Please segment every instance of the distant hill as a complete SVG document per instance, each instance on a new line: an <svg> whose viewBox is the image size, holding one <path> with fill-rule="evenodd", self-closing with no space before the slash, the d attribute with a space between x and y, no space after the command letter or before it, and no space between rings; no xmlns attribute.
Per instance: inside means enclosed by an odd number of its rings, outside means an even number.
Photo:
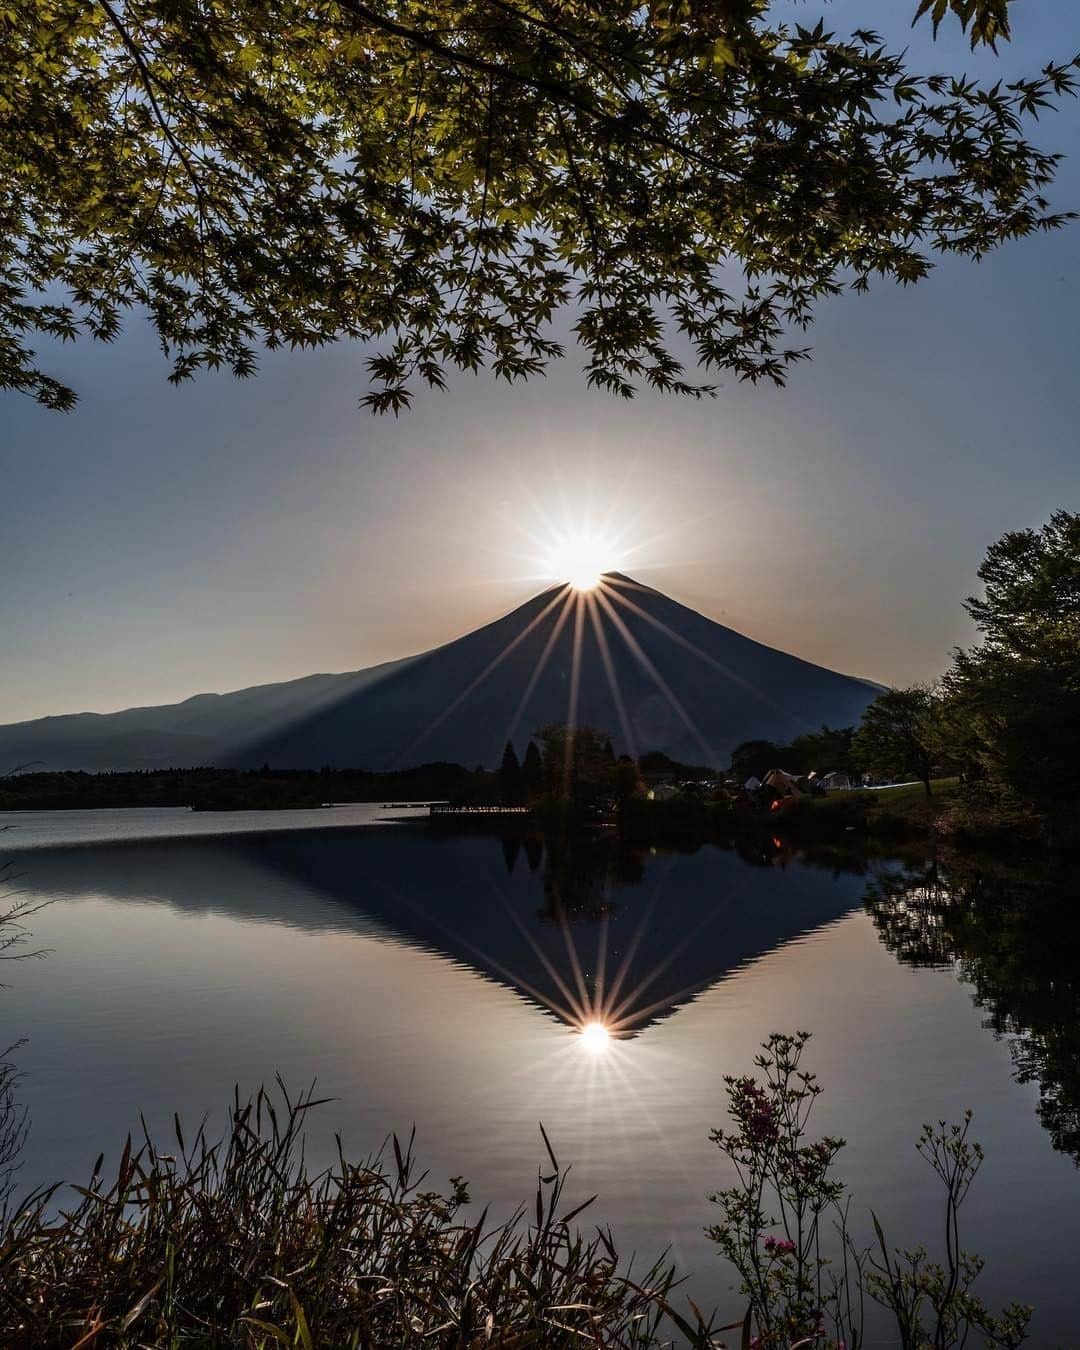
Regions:
<svg viewBox="0 0 1080 1350"><path fill-rule="evenodd" d="M46 770L78 769L89 771L195 766L220 763L230 749L334 702L410 663L408 659L344 674L323 674L221 694L200 694L176 704L135 708L111 714L83 713L48 717L0 726L0 774L23 764Z"/></svg>
<svg viewBox="0 0 1080 1350"><path fill-rule="evenodd" d="M221 695L200 695L175 705L41 719L0 727L0 770L36 760L41 768L94 770L200 764L289 767L358 767L380 770L436 760L495 766L509 736L521 746L540 724L570 721L607 728L617 750L661 750L679 759L720 764L743 739L785 740L822 725L845 726L857 721L880 687L820 667L750 640L628 577L615 573L605 577L599 600L584 599L565 587L553 587L494 622L423 655L349 674L323 675Z"/></svg>

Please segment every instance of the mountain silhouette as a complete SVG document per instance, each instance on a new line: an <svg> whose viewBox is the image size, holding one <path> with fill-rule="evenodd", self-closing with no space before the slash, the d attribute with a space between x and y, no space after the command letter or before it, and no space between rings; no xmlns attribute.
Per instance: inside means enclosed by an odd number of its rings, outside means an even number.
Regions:
<svg viewBox="0 0 1080 1350"><path fill-rule="evenodd" d="M188 915L218 913L255 924L282 924L309 933L353 932L438 955L508 988L538 1008L575 1028L599 1012L619 1036L638 1035L752 960L835 921L858 906L866 883L862 877L793 864L797 879L785 867L750 864L736 854L709 847L688 855L623 851L610 836L571 844L532 837L512 852L495 835L440 835L414 828L365 827L142 841L36 850L19 856L40 899L89 897L140 904L166 904Z"/></svg>
<svg viewBox="0 0 1080 1350"><path fill-rule="evenodd" d="M51 718L0 727L0 767L37 760L43 768L113 769L209 764L249 767L269 763L276 768L340 767L382 770L441 760L495 766L507 739L525 740L542 724L567 721L609 730L616 751L660 750L680 759L721 764L737 743L754 737L783 741L825 725L846 726L856 722L880 688L760 644L619 573L610 573L597 592L583 595L565 586L552 587L503 617L425 654L355 673L319 676L222 695L201 695L177 705Z"/></svg>

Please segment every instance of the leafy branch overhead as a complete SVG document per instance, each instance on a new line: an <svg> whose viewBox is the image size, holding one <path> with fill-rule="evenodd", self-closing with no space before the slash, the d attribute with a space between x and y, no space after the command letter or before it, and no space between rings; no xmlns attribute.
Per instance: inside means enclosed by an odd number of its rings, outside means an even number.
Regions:
<svg viewBox="0 0 1080 1350"><path fill-rule="evenodd" d="M177 382L209 367L251 374L259 347L313 347L347 337L374 344L366 404L379 411L405 407L417 382L441 387L449 370L489 368L508 381L539 373L560 352L552 318L569 305L588 383L628 397L640 386L701 396L716 372L782 383L820 298L882 278L917 282L941 252L978 257L1009 239L1061 224L1043 196L1059 159L1027 141L1023 122L1074 88L1076 62L1049 65L1033 79L988 86L958 76L915 73L871 31L834 35L823 24L781 24L766 0L139 0L10 0L0 11L0 384L65 410L76 395L43 368L33 348L41 337L113 339L126 309L149 314ZM951 12L978 44L1008 37L1008 0L927 0L918 11L936 26Z"/></svg>
<svg viewBox="0 0 1080 1350"><path fill-rule="evenodd" d="M950 12L958 18L965 32L970 32L972 48L982 43L994 47L998 40L1009 40L1011 36L1009 5L1016 0L920 0L915 21L929 14L936 34L942 22Z"/></svg>

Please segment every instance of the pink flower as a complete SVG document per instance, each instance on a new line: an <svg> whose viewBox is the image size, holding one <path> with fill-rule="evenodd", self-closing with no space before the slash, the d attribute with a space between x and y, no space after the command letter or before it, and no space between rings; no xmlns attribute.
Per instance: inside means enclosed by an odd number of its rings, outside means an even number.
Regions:
<svg viewBox="0 0 1080 1350"><path fill-rule="evenodd" d="M792 1241L769 1236L765 1238L764 1245L767 1251L773 1254L781 1255L790 1254L796 1250L796 1244Z"/></svg>

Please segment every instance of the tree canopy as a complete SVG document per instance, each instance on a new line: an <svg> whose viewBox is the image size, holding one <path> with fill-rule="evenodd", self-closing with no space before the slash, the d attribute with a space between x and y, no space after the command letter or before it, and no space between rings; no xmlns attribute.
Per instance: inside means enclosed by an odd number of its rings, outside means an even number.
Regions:
<svg viewBox="0 0 1080 1350"><path fill-rule="evenodd" d="M594 807L612 798L616 794L617 764L607 732L591 727L574 727L563 724L548 724L534 733L541 746L544 796L550 805L581 807Z"/></svg>
<svg viewBox="0 0 1080 1350"><path fill-rule="evenodd" d="M499 770L499 782L502 804L513 806L522 805L524 797L524 789L522 769L512 742L508 740L504 748Z"/></svg>
<svg viewBox="0 0 1080 1350"><path fill-rule="evenodd" d="M856 762L871 772L889 777L911 775L923 783L926 794L932 796L931 779L937 756L939 738L937 732L938 702L932 690L922 685L915 685L908 688L884 690L866 710L852 742L851 752Z"/></svg>
<svg viewBox="0 0 1080 1350"><path fill-rule="evenodd" d="M856 766L852 754L853 727L833 728L823 725L818 732L806 733L785 744L762 740L750 740L737 746L731 756L731 774L740 785L752 777L763 779L768 772L777 768L799 775L814 773L820 775L830 772L854 772Z"/></svg>
<svg viewBox="0 0 1080 1350"><path fill-rule="evenodd" d="M76 393L43 368L33 349L40 337L113 339L126 311L148 313L177 382L221 365L247 376L261 347L312 347L347 337L375 344L365 405L398 411L419 382L442 387L449 369L489 369L509 381L539 373L561 349L552 320L569 305L588 383L628 397L641 386L701 396L717 373L782 383L820 298L882 278L917 282L941 252L978 257L1009 239L1062 223L1043 196L1059 158L1027 141L1023 123L1074 86L1074 62L1048 65L1034 78L987 86L960 76L916 72L870 30L836 35L821 22L785 25L768 0L13 0L0 13L0 386L23 391L51 408L71 408ZM978 44L1009 38L1009 0L922 0L917 15L936 25L952 14Z"/></svg>
<svg viewBox="0 0 1080 1350"><path fill-rule="evenodd" d="M1058 509L1038 531L1031 529L1009 532L990 547L977 575L985 588L983 597L969 597L964 605L991 647L1023 655L1046 638L1048 632L1060 626L1071 628L1073 637L1080 640L1076 625L1080 624L1080 514Z"/></svg>
<svg viewBox="0 0 1080 1350"><path fill-rule="evenodd" d="M968 599L967 607L985 639L981 645L957 653L943 683L949 736L975 774L1033 803L1049 816L1055 834L1075 841L1080 835L1080 791L1076 748L1080 743L1080 514L1058 510L1040 530L1011 531L990 547L979 573L985 595Z"/></svg>

